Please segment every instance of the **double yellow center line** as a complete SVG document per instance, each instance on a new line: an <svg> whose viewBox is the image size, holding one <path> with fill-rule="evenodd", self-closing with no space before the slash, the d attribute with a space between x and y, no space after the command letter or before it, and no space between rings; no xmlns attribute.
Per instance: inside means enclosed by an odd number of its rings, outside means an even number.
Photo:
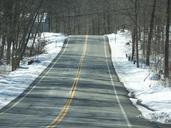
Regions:
<svg viewBox="0 0 171 128"><path fill-rule="evenodd" d="M49 124L48 128L53 128L57 126L64 118L68 112L74 97L76 92L76 87L77 89L78 82L80 78L80 75L83 64L84 59L86 54L87 46L88 35L86 35L85 40L85 41L82 53L79 64L78 69L76 73L76 75L73 82L69 95L69 96L63 107L59 113L53 121Z"/></svg>

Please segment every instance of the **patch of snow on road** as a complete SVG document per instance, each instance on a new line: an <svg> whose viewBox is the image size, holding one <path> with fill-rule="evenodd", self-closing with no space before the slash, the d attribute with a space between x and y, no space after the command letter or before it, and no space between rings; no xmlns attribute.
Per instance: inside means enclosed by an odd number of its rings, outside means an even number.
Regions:
<svg viewBox="0 0 171 128"><path fill-rule="evenodd" d="M44 48L45 53L29 58L24 58L25 63L22 63L20 68L15 71L11 72L8 74L4 75L0 75L0 109L2 108L17 97L18 96L37 78L41 73L51 62L58 54L60 51L63 45L63 43L66 38L64 35L56 33L43 33L41 37L42 40L42 38L47 41L47 45ZM38 59L39 61L39 63L34 63L30 65L27 65L27 62L31 59Z"/></svg>
<svg viewBox="0 0 171 128"><path fill-rule="evenodd" d="M161 80L153 80L149 79L153 76L149 69L141 68L136 68L136 64L133 64L133 62L128 61L128 58L126 58L126 54L130 54L128 49L126 45L126 43L130 42L131 38L131 35L129 31L124 31L126 32L119 32L116 34L112 34L108 35L109 40L112 51L112 58L114 66L118 75L120 79L124 84L124 86L128 89L130 98L134 105L136 105L138 109L142 112L142 116L147 119L154 121L156 121L162 123L171 123L171 90L170 88L165 86L165 82Z"/></svg>

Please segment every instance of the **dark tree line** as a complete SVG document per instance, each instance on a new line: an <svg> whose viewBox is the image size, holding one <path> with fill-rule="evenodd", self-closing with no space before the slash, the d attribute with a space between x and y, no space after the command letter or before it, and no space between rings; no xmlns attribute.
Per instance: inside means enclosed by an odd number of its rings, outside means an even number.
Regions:
<svg viewBox="0 0 171 128"><path fill-rule="evenodd" d="M88 31L89 34L93 34L96 35L101 34L110 33L114 32L117 28L119 23L121 27L120 21L123 19L123 16L118 16L120 11L125 9L126 8L120 9L118 5L119 1L117 0L89 0L80 1L80 0L63 0L54 1L56 0L51 0L46 6L49 18L49 25L50 31L61 32L69 34L84 34Z"/></svg>
<svg viewBox="0 0 171 128"><path fill-rule="evenodd" d="M170 15L170 0L102 0L33 0L0 0L0 60L4 58L7 62L7 64L11 63L14 71L19 65L20 61L23 57L25 53L27 44L29 40L32 35L33 28L35 32L34 37L33 46L35 42L35 38L40 30L39 31L40 22L35 27L35 22L37 18L42 19L41 17L45 12L47 15L48 27L50 32L59 32L69 34L85 34L85 33L97 35L101 35L115 32L121 29L127 29L131 31L132 37L132 54L130 58L139 67L144 64L153 68L157 71L164 70L165 77L169 77L169 46L169 37ZM31 48L30 55L34 54Z"/></svg>

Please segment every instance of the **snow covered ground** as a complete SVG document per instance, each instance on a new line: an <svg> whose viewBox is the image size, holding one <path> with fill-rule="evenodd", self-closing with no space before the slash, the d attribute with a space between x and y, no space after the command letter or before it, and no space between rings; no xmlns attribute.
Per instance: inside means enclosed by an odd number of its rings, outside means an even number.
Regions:
<svg viewBox="0 0 171 128"><path fill-rule="evenodd" d="M29 58L24 58L20 68L15 71L8 73L10 74L0 75L0 109L6 105L14 99L24 91L41 73L51 62L57 55L60 51L63 45L63 43L66 37L64 35L56 33L43 33L40 39L48 41L45 47L44 48L45 53ZM34 63L30 65L27 65L27 64L30 59L35 59L40 60L36 63Z"/></svg>
<svg viewBox="0 0 171 128"><path fill-rule="evenodd" d="M112 34L108 35L109 40L112 51L112 58L114 66L118 75L120 79L124 84L130 93L129 94L130 98L134 105L138 106L137 107L142 113L143 118L144 118L148 119L152 121L156 121L162 123L171 123L171 88L168 87L164 81L160 80L152 80L152 76L154 76L154 74L147 68L136 68L136 64L131 63L133 62L128 61L128 58L126 58L127 47L125 44L131 40L131 36L129 32L125 31L126 32L119 32L116 34Z"/></svg>

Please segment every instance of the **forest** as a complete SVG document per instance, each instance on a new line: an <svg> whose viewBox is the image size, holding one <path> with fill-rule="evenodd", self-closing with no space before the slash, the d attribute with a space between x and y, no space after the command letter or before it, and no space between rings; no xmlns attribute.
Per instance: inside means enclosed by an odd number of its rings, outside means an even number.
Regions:
<svg viewBox="0 0 171 128"><path fill-rule="evenodd" d="M13 71L19 67L21 59L25 56L31 56L35 54L39 54L40 51L35 49L35 38L43 31L41 28L44 19L47 24L49 29L45 31L63 33L69 35L82 35L87 33L90 35L102 35L111 33L115 33L119 30L129 30L132 35L132 40L127 44L130 45L131 43L132 50L131 55L127 55L130 61L132 61L139 67L143 65L150 66L154 70L159 73L164 74L165 78L169 78L169 72L171 65L169 61L170 52L169 51L170 45L169 41L170 15L170 0L100 0L84 0L80 2L80 0L0 0L0 64L4 64L11 65ZM29 50L29 54L27 46L31 38L32 40L31 47Z"/></svg>

